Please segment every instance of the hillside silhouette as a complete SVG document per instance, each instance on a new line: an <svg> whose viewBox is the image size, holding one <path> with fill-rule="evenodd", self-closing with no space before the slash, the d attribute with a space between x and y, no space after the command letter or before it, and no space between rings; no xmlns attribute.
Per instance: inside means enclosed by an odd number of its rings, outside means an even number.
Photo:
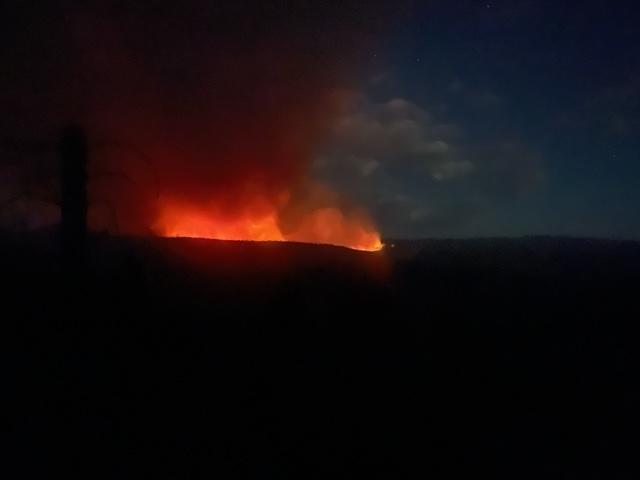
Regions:
<svg viewBox="0 0 640 480"><path fill-rule="evenodd" d="M249 478L309 478L396 477L457 478L484 475L493 478L633 478L635 449L630 441L640 395L637 388L640 246L637 242L540 237L470 240L388 240L383 252L366 253L319 245L89 236L83 269L66 270L54 232L0 235L4 311L2 327L8 430L5 452L21 478L49 478L53 471L80 478L211 478L216 475Z"/></svg>

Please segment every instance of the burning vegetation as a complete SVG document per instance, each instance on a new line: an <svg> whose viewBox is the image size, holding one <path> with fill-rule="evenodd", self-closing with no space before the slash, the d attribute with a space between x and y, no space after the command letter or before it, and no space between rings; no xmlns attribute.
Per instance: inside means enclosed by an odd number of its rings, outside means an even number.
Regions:
<svg viewBox="0 0 640 480"><path fill-rule="evenodd" d="M292 241L336 245L364 251L378 251L382 246L379 233L365 217L347 216L338 207L325 207L305 212L298 224L291 231L282 230L279 219L282 213L274 204L258 202L244 206L243 210L230 215L213 205L205 208L185 205L177 202L169 202L164 205L154 226L155 232L161 236L203 238L230 240L270 241Z"/></svg>
<svg viewBox="0 0 640 480"><path fill-rule="evenodd" d="M245 240L294 241L339 245L362 250L379 250L382 244L374 221L356 200L310 178L310 164L327 140L333 123L356 96L358 82L367 72L369 54L383 26L389 26L389 12L372 5L365 13L352 1L311 6L285 2L192 2L186 5L160 1L151 8L95 0L81 9L65 2L52 6L50 17L59 19L39 26L48 40L37 48L56 59L42 75L28 74L43 84L36 86L44 95L38 111L15 111L16 124L28 125L32 118L40 118L42 129L33 133L42 137L70 122L82 126L89 134L89 226L131 235L153 235ZM130 149L97 149L99 142L131 145L148 160L144 162ZM117 227L112 224L110 212L117 213ZM96 205L101 204L104 215L96 214Z"/></svg>

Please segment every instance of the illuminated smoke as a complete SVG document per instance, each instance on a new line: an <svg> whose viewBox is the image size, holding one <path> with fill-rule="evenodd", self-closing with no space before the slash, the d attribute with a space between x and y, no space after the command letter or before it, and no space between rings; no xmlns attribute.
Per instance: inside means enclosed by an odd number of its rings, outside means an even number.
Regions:
<svg viewBox="0 0 640 480"><path fill-rule="evenodd" d="M310 160L324 140L335 118L346 108L359 73L367 69L366 61L389 13L383 7L352 1L310 7L299 2L142 2L138 5L98 1L85 8L59 6L50 13L61 17L64 28L55 32L53 44L42 48L65 52L59 63L53 65L47 85L53 99L49 116L52 123L69 120L86 126L96 145L120 144L120 148L94 148L91 198L110 205L118 214L118 228L123 233L196 236L261 240L291 240L330 243L370 249L380 246L380 237L367 213L348 202L348 198L314 182L308 175Z"/></svg>

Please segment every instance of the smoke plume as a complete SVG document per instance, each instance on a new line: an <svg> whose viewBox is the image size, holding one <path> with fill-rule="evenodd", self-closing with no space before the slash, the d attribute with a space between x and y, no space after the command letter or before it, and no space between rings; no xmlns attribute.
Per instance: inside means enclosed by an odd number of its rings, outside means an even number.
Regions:
<svg viewBox="0 0 640 480"><path fill-rule="evenodd" d="M270 217L285 239L313 240L318 231L330 236L317 218L331 218L332 230L374 229L364 212L350 204L347 198L313 181L308 174L310 160L336 118L348 104L357 79L365 73L373 50L399 7L373 2L344 1L340 2L234 1L214 2L118 2L94 1L80 8L69 2L55 2L45 7L14 7L8 18L15 48L8 52L5 38L3 58L15 67L12 78L4 79L2 91L12 93L2 100L13 107L13 115L2 119L4 128L15 135L50 136L65 123L81 124L89 131L93 155L90 191L95 204L105 203L117 212L118 228L123 232L170 234L167 216L206 216L231 224L247 217L252 223Z"/></svg>

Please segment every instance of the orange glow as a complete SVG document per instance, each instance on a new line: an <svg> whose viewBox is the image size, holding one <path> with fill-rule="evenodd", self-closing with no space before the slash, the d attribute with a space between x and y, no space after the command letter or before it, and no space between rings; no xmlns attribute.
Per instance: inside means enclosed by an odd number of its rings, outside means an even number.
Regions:
<svg viewBox="0 0 640 480"><path fill-rule="evenodd" d="M339 209L335 207L317 208L303 215L291 231L284 233L279 224L280 213L276 207L268 204L258 203L232 215L225 214L215 207L200 208L178 202L163 203L154 228L157 234L168 237L181 237L204 238L227 240L269 241L291 241L335 245L363 251L377 251L383 249L379 232L363 219L353 216L347 216Z"/></svg>

